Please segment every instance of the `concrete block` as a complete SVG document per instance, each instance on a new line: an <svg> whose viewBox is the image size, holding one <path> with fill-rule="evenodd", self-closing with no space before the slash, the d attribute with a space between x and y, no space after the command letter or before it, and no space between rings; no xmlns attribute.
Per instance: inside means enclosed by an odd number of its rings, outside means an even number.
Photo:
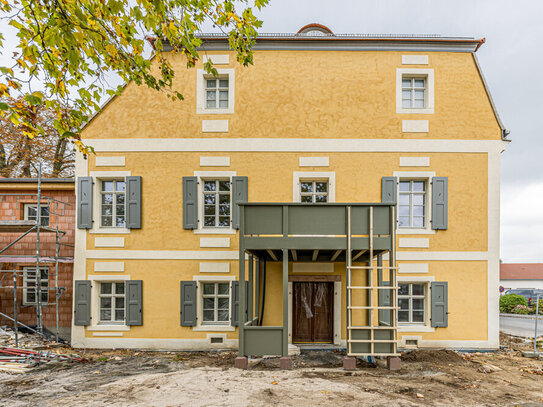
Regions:
<svg viewBox="0 0 543 407"><path fill-rule="evenodd" d="M291 370L292 368L292 361L291 357L287 356L285 356L280 358L280 369L283 370Z"/></svg>
<svg viewBox="0 0 543 407"><path fill-rule="evenodd" d="M246 370L248 367L248 358L246 357L236 357L235 362L235 368Z"/></svg>
<svg viewBox="0 0 543 407"><path fill-rule="evenodd" d="M356 359L355 357L345 356L343 362L343 368L346 370L351 371L356 370Z"/></svg>
<svg viewBox="0 0 543 407"><path fill-rule="evenodd" d="M401 359L398 357L387 357L387 368L390 370L400 370L401 368Z"/></svg>

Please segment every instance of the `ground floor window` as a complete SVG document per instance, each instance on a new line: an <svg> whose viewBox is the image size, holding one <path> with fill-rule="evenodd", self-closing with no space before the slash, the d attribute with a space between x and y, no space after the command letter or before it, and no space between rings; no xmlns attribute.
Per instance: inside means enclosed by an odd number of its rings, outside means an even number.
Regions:
<svg viewBox="0 0 543 407"><path fill-rule="evenodd" d="M36 272L36 268L29 267L24 269L23 278L23 305L35 305L37 301L37 293L38 277ZM49 286L48 281L48 268L40 268L40 287L41 285L40 294L40 300L41 304L48 304L48 290Z"/></svg>
<svg viewBox="0 0 543 407"><path fill-rule="evenodd" d="M99 317L101 323L124 323L125 319L125 282L101 282L99 289L99 302L100 308L99 312L100 318Z"/></svg>
<svg viewBox="0 0 543 407"><path fill-rule="evenodd" d="M202 323L210 325L229 325L230 317L230 282L206 282L202 284Z"/></svg>
<svg viewBox="0 0 543 407"><path fill-rule="evenodd" d="M427 288L425 283L399 283L398 300L398 322L401 324L424 324L426 316L426 296Z"/></svg>

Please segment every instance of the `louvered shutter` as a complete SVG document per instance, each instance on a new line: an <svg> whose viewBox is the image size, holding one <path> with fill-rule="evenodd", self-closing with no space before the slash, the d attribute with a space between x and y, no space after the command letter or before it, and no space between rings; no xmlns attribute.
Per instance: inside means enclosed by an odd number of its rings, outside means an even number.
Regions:
<svg viewBox="0 0 543 407"><path fill-rule="evenodd" d="M125 282L126 325L134 326L138 326L142 325L142 301L143 303L142 294L142 280L130 280Z"/></svg>
<svg viewBox="0 0 543 407"><path fill-rule="evenodd" d="M180 313L181 317L181 326L196 326L197 314L197 286L196 281L181 281L181 309Z"/></svg>
<svg viewBox="0 0 543 407"><path fill-rule="evenodd" d="M91 313L91 282L87 280L75 280L74 283L74 325L79 326L83 326L90 325Z"/></svg>
<svg viewBox="0 0 543 407"><path fill-rule="evenodd" d="M448 327L448 282L431 282L431 327Z"/></svg>
<svg viewBox="0 0 543 407"><path fill-rule="evenodd" d="M128 176L126 179L126 226L130 229L137 229L141 228L142 208L142 176Z"/></svg>
<svg viewBox="0 0 543 407"><path fill-rule="evenodd" d="M397 177L382 177L382 203L388 203L397 204Z"/></svg>
<svg viewBox="0 0 543 407"><path fill-rule="evenodd" d="M197 186L198 182L197 177L183 177L183 229L198 229L198 196L197 198L198 190Z"/></svg>
<svg viewBox="0 0 543 407"><path fill-rule="evenodd" d="M433 177L432 180L432 229L437 230L444 230L448 228L448 177Z"/></svg>
<svg viewBox="0 0 543 407"><path fill-rule="evenodd" d="M92 196L93 182L92 177L78 177L77 182L77 225L78 229L92 229Z"/></svg>
<svg viewBox="0 0 543 407"><path fill-rule="evenodd" d="M240 207L236 204L240 203L248 202L248 178L244 176L236 176L232 178L232 227L239 230Z"/></svg>

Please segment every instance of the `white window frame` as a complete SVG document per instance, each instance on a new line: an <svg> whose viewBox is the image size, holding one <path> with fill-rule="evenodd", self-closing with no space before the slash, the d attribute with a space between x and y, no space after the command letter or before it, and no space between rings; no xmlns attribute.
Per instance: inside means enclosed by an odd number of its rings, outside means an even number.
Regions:
<svg viewBox="0 0 543 407"><path fill-rule="evenodd" d="M208 326L209 325L215 326L220 325L226 325L226 322L230 322L231 312L231 287L229 282L219 281L201 281L200 284L202 288L201 298L202 304L202 325ZM203 317L204 309L204 302L206 298L214 298L214 321L205 321ZM228 321L219 321L218 318L218 314L219 310L218 306L218 302L220 298L227 298L228 302ZM215 286L215 290L214 294L206 294L204 291L204 286L208 284L212 284ZM228 289L227 294L220 294L218 291L218 284L228 284Z"/></svg>
<svg viewBox="0 0 543 407"><path fill-rule="evenodd" d="M35 208L39 206L40 210L42 209L40 208L48 208L48 214L47 218L48 220L47 225L39 225L42 226L49 227L50 225L50 218L51 214L50 209L48 204L44 204L30 203L24 203L23 212L23 219L26 220L31 220L29 214L29 209L31 208ZM42 220L44 216L40 216L40 220Z"/></svg>
<svg viewBox="0 0 543 407"><path fill-rule="evenodd" d="M311 196L311 203L316 203L316 196L326 196L326 203L330 202L329 201L329 186L328 179L300 179L300 202L302 202L302 197L307 196ZM312 192L302 192L301 187L301 183L312 183ZM316 183L325 183L327 188L325 193L319 192L316 191ZM319 203L324 203L323 201Z"/></svg>
<svg viewBox="0 0 543 407"><path fill-rule="evenodd" d="M434 69L412 68L397 68L396 73L396 114L434 114ZM402 101L402 80L404 77L415 78L425 78L426 82L425 103L425 108L403 108Z"/></svg>
<svg viewBox="0 0 543 407"><path fill-rule="evenodd" d="M131 171L92 171L88 174L93 178L93 218L92 227L88 232L92 234L130 234L132 230L125 227L101 227L101 182L106 181L117 180L124 179L126 183L126 177L131 176ZM125 198L125 207L126 205L126 196ZM125 209L125 215L126 213L126 207ZM126 219L125 224L126 226Z"/></svg>
<svg viewBox="0 0 543 407"><path fill-rule="evenodd" d="M130 331L131 327L126 324L126 308L125 311L125 323L118 323L106 322L100 323L100 313L99 294L100 282L115 282L120 283L131 279L129 275L100 275L96 274L94 275L89 275L87 280L91 281L91 325L87 327L87 331Z"/></svg>
<svg viewBox="0 0 543 407"><path fill-rule="evenodd" d="M435 172L411 171L402 171L398 172L394 172L392 175L398 179L396 190L398 201L396 208L396 232L398 235L413 234L424 235L435 234L435 230L431 229L431 216L432 194L432 186L431 182L433 177L435 177ZM423 228L399 228L399 193L400 195L399 187L400 181L412 181L410 180L419 181L426 181L425 221L425 224Z"/></svg>
<svg viewBox="0 0 543 407"><path fill-rule="evenodd" d="M429 305L428 298L430 293L428 283L423 281L397 281L398 286L401 284L408 285L410 286L414 284L418 285L422 285L424 290L424 294L415 296L412 294L411 287L410 288L411 293L408 295L400 295L398 290L397 301L398 313L400 312L399 303L399 299L409 299L410 308L408 308L409 316L411 319L413 310L412 307L412 299L423 299L423 307L424 305L423 314L423 322L414 322L410 321L406 322L400 322L398 317L398 326L426 326L429 319Z"/></svg>
<svg viewBox="0 0 543 407"><path fill-rule="evenodd" d="M335 202L335 172L318 172L302 171L298 171L293 173L293 202L301 202L301 181L328 181L328 202L331 203Z"/></svg>
<svg viewBox="0 0 543 407"><path fill-rule="evenodd" d="M198 69L197 72L196 97L196 114L233 114L234 112L235 92L235 70L232 68L216 68L219 78L228 78L228 108L206 108L206 85L205 80L214 77L209 74L203 69Z"/></svg>
<svg viewBox="0 0 543 407"><path fill-rule="evenodd" d="M33 281L37 284L37 276L33 278L29 278L28 272L36 272L36 267L29 266L23 268L23 305L37 305L37 295L35 301L28 301L28 293L34 290L38 296L37 289L37 285L36 285L34 289L28 288L28 284L29 280ZM41 301L41 304L44 305L48 304L49 300L49 275L47 267L40 267L39 270L45 270L47 274L47 279L41 279L41 286L40 293L46 293L47 297L47 301Z"/></svg>
<svg viewBox="0 0 543 407"><path fill-rule="evenodd" d="M231 179L227 178L201 178L202 186L202 193L201 197L202 213L202 228L205 229L211 228L212 229L218 229L231 228L232 222L232 184ZM205 226L205 207L206 205L204 197L206 195L215 195L215 202L213 205L215 209L214 220L215 225L211 226ZM220 226L216 224L219 223L221 215L220 214L220 199L221 195L229 195L229 205L228 226ZM206 191L204 187L206 182L213 182L216 187L215 191ZM220 182L227 182L229 185L229 191L220 191Z"/></svg>
<svg viewBox="0 0 543 407"><path fill-rule="evenodd" d="M429 221L428 218L428 192L429 184L427 180L423 179L399 179L398 198L397 208L398 206L398 229L425 229ZM415 217L413 213L414 205L412 198L417 195L423 197L423 212L422 217L423 221L422 226L413 226L413 222ZM406 216L400 214L400 203L402 195L411 198L408 205L409 211L409 220L410 226L402 227L399 222L400 218ZM413 191L413 185L415 182L424 184L424 191ZM401 183L409 183L409 191L401 191ZM420 217L420 215L416 217Z"/></svg>
<svg viewBox="0 0 543 407"><path fill-rule="evenodd" d="M196 326L192 327L192 331L198 331L231 332L235 331L235 327L231 325L232 315L233 310L231 305L232 287L232 283L236 278L233 276L201 276L193 276L193 280L197 282L197 317ZM203 298L202 300L203 287L202 283L220 283L229 282L230 284L229 294L230 314L229 320L222 324L203 324Z"/></svg>
<svg viewBox="0 0 543 407"><path fill-rule="evenodd" d="M424 323L410 324L403 323L398 325L398 332L435 332L435 328L431 326L431 289L430 291L431 282L435 281L435 276L409 276L397 275L397 284L426 284L425 320Z"/></svg>
<svg viewBox="0 0 543 407"><path fill-rule="evenodd" d="M229 180L231 183L231 188L230 195L231 203L230 207L231 211L230 215L230 219L232 219L233 206L232 203L232 177L236 176L236 171L195 171L194 174L198 180L197 190L198 194L198 228L194 230L194 234L236 234L236 230L232 228L232 221L228 227L204 227L203 209L204 205L203 200L203 180Z"/></svg>
<svg viewBox="0 0 543 407"><path fill-rule="evenodd" d="M100 281L97 288L98 304L98 325L126 325L126 286L124 289L124 294L115 294L115 285L118 284L125 285L125 281ZM112 303L111 311L112 313L112 318L114 318L114 314L116 310L115 302L114 299L122 297L123 299L123 303L124 317L122 321L110 320L101 320L101 303L100 299L103 297L108 297L112 299L111 303ZM112 294L101 294L101 288L102 284L112 284Z"/></svg>
<svg viewBox="0 0 543 407"><path fill-rule="evenodd" d="M97 215L99 216L100 228L126 228L126 213L127 215L126 206L126 187L127 187L125 178L117 178L109 180L103 179L99 180L100 186L100 194L97 198L99 199L100 203L100 213ZM102 195L113 195L111 221L112 219L112 226L106 226L102 224L103 219L102 210ZM116 226L117 216L117 195L124 195L124 222L125 226ZM114 186L112 191L103 191L103 184L106 182L112 182ZM117 190L117 183L124 183L124 191Z"/></svg>

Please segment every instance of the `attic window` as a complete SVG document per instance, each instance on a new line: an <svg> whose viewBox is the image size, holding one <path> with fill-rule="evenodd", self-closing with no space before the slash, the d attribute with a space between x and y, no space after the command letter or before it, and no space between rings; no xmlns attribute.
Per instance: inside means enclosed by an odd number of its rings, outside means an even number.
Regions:
<svg viewBox="0 0 543 407"><path fill-rule="evenodd" d="M334 35L332 31L327 27L323 25L315 23L313 23L305 26L300 29L297 34L304 36L316 37L319 36L327 36Z"/></svg>

